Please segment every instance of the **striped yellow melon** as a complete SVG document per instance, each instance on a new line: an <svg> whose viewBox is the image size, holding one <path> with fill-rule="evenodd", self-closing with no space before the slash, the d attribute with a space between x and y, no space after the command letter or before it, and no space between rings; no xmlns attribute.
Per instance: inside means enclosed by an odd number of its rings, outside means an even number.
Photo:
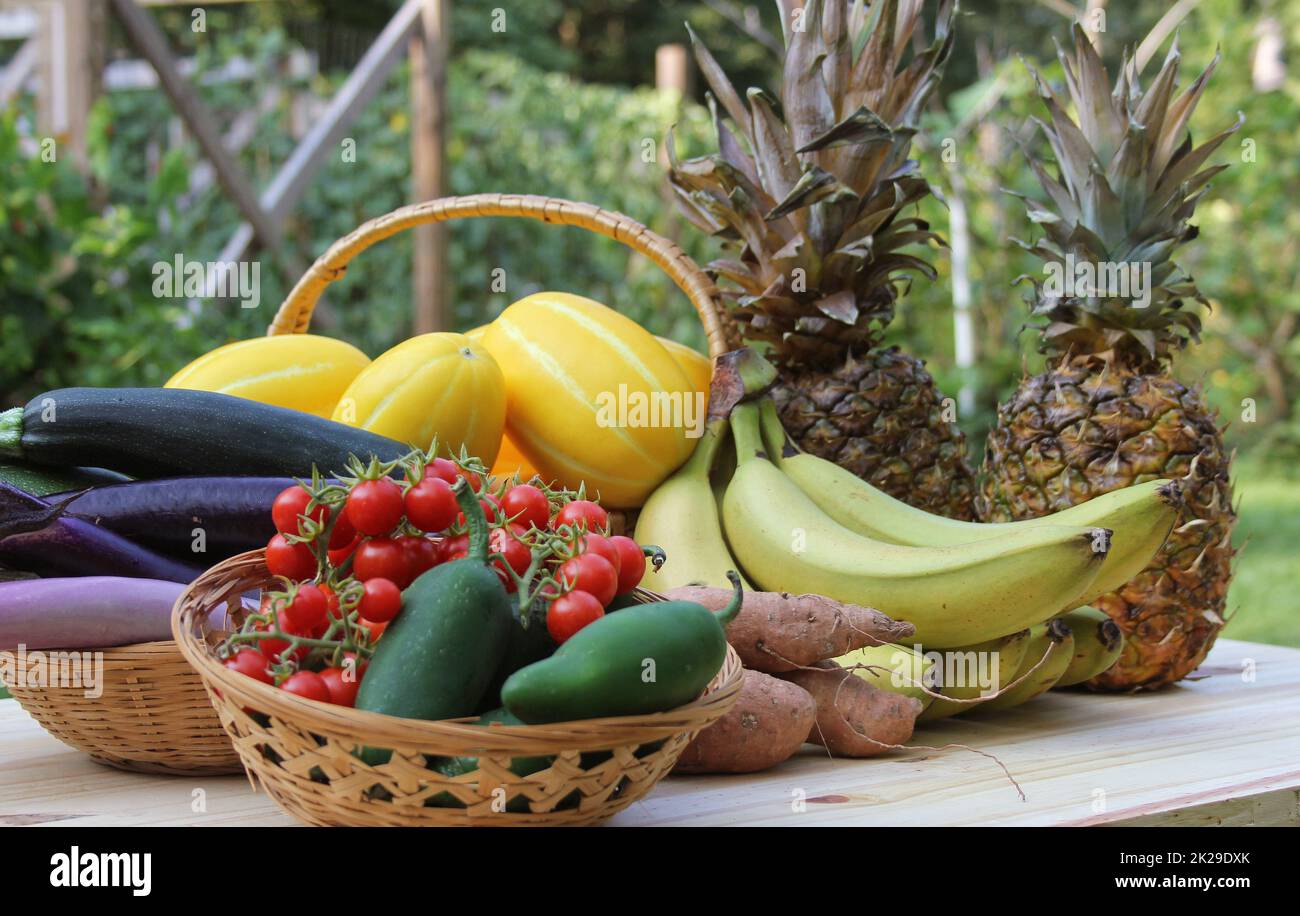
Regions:
<svg viewBox="0 0 1300 916"><path fill-rule="evenodd" d="M657 337L657 339L687 376L696 391L708 394L712 373L712 363L708 357L687 346L669 338Z"/></svg>
<svg viewBox="0 0 1300 916"><path fill-rule="evenodd" d="M216 392L313 414L328 418L345 390L370 362L364 353L344 341L310 334L290 334L249 339L221 346L194 360L171 377L164 387Z"/></svg>
<svg viewBox="0 0 1300 916"><path fill-rule="evenodd" d="M639 507L652 490L690 455L697 434L703 422L701 401L691 381L656 338L626 317L590 299L564 293L548 292L531 295L511 305L483 333L483 343L496 358L505 376L508 401L507 430L512 441L544 477L572 488L584 483L588 492L612 508Z"/></svg>
<svg viewBox="0 0 1300 916"><path fill-rule="evenodd" d="M458 453L462 447L490 467L495 460L500 446L505 417L506 399L504 378L498 364L483 346L458 333L431 333L410 338L380 355L348 387L331 416L335 420L426 449L436 437L439 453Z"/></svg>

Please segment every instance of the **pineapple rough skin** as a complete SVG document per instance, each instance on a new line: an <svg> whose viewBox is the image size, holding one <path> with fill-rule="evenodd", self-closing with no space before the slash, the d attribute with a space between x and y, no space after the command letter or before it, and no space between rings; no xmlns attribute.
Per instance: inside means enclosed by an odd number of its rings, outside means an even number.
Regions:
<svg viewBox="0 0 1300 916"><path fill-rule="evenodd" d="M920 509L959 520L974 520L975 483L973 470L967 460L965 438L956 424L944 418L944 399L922 361L892 347L870 351L861 359L850 356L839 368L828 371L783 372L772 394L786 432L804 451L834 462L892 496Z"/></svg>
<svg viewBox="0 0 1300 916"><path fill-rule="evenodd" d="M1223 618L1232 562L1231 534L1236 520L1224 440L1198 389L1185 386L1166 374L1136 374L1109 370L1093 362L1062 366L1024 381L1010 399L999 407L997 425L988 440L978 507L983 521L997 522L1044 516L1116 489L1162 477L1183 479L1186 504L1183 518L1151 565L1124 587L1094 602L1117 622L1127 639L1122 657L1110 670L1087 683L1091 689L1112 691L1159 688L1183 678L1204 660L1224 622Z"/></svg>

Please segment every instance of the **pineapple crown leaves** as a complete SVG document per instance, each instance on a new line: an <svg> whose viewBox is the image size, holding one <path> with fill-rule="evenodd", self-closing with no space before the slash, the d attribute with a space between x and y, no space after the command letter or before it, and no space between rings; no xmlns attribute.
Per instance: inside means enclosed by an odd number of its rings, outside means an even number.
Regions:
<svg viewBox="0 0 1300 916"><path fill-rule="evenodd" d="M1099 276L1105 263L1112 280L1122 268L1135 278L1145 275L1148 300L1144 306L1104 285L1065 293L1031 277L1035 291L1027 298L1033 316L1041 318L1042 350L1087 355L1104 353L1138 364L1166 361L1174 351L1200 339L1200 316L1182 309L1186 302L1210 303L1172 260L1175 250L1198 235L1190 220L1209 183L1227 165L1205 166L1212 153L1245 122L1240 112L1235 123L1196 147L1187 126L1220 55L1181 93L1176 90L1181 59L1176 35L1159 71L1144 92L1140 85L1141 67L1135 55L1127 51L1113 87L1105 67L1080 24L1074 24L1072 53L1056 45L1068 99L1064 99L1028 64L1048 116L1031 120L1049 144L1056 164L1055 175L1021 143L1021 149L1045 196L1040 199L1008 191L1022 200L1030 219L1044 234L1034 243L1012 240L1047 263L1071 272L1070 265L1090 265Z"/></svg>
<svg viewBox="0 0 1300 916"><path fill-rule="evenodd" d="M696 227L739 249L739 255L712 261L707 269L728 282L722 292L748 337L773 343L772 357L785 365L831 363L842 359L845 349L874 347L893 315L894 303L905 280L917 272L933 279L935 270L923 259L899 249L945 243L924 221L901 214L933 192L908 155L922 108L937 84L953 46L954 0L939 0L933 37L927 46L911 52L926 0L882 0L869 6L861 0L809 0L800 11L782 6L782 25L786 43L779 99L758 88L741 95L697 35L687 26L698 65L710 88L708 99L717 140L717 152L679 162L670 130L667 142L670 187L683 214Z"/></svg>

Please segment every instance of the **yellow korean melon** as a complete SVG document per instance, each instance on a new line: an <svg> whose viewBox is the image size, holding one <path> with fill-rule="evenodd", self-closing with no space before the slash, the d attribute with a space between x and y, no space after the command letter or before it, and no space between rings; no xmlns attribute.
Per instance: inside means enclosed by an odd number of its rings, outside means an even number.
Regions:
<svg viewBox="0 0 1300 916"><path fill-rule="evenodd" d="M483 343L500 364L507 384L507 435L542 476L574 489L584 483L587 491L612 509L640 507L651 491L689 456L703 423L703 404L691 380L659 341L630 319L595 301L571 294L547 292L530 295L509 306L483 333Z"/></svg>
<svg viewBox="0 0 1300 916"><path fill-rule="evenodd" d="M333 412L332 419L427 450L436 437L439 454L458 453L462 447L491 467L498 453L505 421L506 400L505 383L500 367L485 348L464 335L444 332L414 336L380 355L359 374L343 394Z"/></svg>
<svg viewBox="0 0 1300 916"><path fill-rule="evenodd" d="M657 339L687 376L696 391L703 392L707 397L710 387L713 366L710 359L692 348L669 338L658 336Z"/></svg>
<svg viewBox="0 0 1300 916"><path fill-rule="evenodd" d="M309 334L289 334L255 338L231 343L217 348L194 360L171 377L164 387L215 392L328 417L345 390L370 362L363 352L345 341Z"/></svg>

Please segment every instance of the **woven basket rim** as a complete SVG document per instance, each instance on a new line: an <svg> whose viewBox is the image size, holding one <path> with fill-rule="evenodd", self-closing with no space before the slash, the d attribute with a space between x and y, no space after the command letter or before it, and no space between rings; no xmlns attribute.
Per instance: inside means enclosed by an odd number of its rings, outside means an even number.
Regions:
<svg viewBox="0 0 1300 916"><path fill-rule="evenodd" d="M290 719L322 736L386 747L435 747L445 754L448 748L467 755L474 753L585 751L661 740L691 728L700 717L713 718L719 706L729 707L740 690L743 674L733 648L727 647L728 657L708 688L697 699L668 711L649 714L519 726L494 725L489 728L469 724L478 717L438 720L406 719L303 698L225 668L205 640L211 635L208 612L220 601L248 589L250 576L270 579L263 562L264 550L256 550L222 561L195 579L176 601L171 621L177 647L210 689L215 688L228 698L270 715ZM717 681L730 668L730 676Z"/></svg>

